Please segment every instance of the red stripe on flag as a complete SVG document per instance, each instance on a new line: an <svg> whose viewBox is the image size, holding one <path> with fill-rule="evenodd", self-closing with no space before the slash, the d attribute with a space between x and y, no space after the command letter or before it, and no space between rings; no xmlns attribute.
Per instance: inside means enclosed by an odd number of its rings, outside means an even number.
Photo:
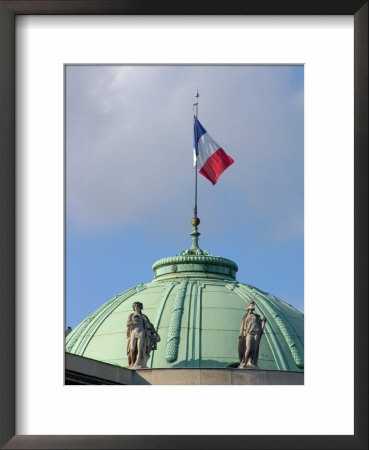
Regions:
<svg viewBox="0 0 369 450"><path fill-rule="evenodd" d="M204 165L199 171L199 173L206 177L214 186L222 172L235 162L230 156L228 156L222 148L220 148L210 156L207 160Z"/></svg>

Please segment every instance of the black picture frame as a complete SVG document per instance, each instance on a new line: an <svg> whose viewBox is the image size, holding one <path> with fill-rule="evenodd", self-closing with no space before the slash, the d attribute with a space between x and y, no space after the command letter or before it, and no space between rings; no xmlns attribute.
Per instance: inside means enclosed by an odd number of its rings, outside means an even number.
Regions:
<svg viewBox="0 0 369 450"><path fill-rule="evenodd" d="M10 0L0 2L0 296L0 445L7 449L95 449L99 448L112 449L218 449L222 448L237 449L368 449L368 203L368 1L362 0L133 0ZM355 253L354 294L354 336L355 340L354 395L354 435L303 436L299 435L277 436L252 436L248 435L216 436L135 436L131 435L115 436L45 436L15 436L15 296L16 290L15 267L15 209L15 160L15 16L22 14L84 14L88 15L121 14L127 15L136 14L159 15L177 14L238 15L354 15L354 52L355 70L354 109L355 121L354 140L355 189L354 208L354 249ZM331 371L338 370L344 359Z"/></svg>

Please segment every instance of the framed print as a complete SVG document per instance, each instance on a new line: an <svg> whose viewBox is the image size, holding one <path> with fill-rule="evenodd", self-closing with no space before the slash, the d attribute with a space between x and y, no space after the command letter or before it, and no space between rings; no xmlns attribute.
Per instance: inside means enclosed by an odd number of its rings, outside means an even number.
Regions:
<svg viewBox="0 0 369 450"><path fill-rule="evenodd" d="M318 2L233 2L212 4L189 2L170 5L164 2L130 4L124 1L96 1L4 1L0 3L1 44L1 115L2 227L1 378L1 444L6 448L326 448L367 448L367 262L368 146L367 59L368 5L366 1ZM65 68L80 64L299 64L305 66L305 280L306 360L305 385L295 386L69 386L64 384L64 347L65 243L64 76ZM145 425L131 417L127 410L135 410L135 403L145 404Z"/></svg>

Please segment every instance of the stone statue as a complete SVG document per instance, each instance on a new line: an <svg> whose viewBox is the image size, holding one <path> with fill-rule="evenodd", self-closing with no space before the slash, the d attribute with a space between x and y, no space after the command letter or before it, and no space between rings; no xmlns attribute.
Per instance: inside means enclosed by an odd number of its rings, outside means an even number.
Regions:
<svg viewBox="0 0 369 450"><path fill-rule="evenodd" d="M259 315L254 313L255 305L254 301L250 300L247 304L246 314L242 317L241 324L238 349L239 351L239 357L240 363L239 368L244 368L246 367L253 368L257 367L260 340L262 335L266 320L266 318L261 319Z"/></svg>
<svg viewBox="0 0 369 450"><path fill-rule="evenodd" d="M147 368L147 362L150 356L150 352L157 349L157 344L160 340L160 338L151 322L150 321L147 316L141 313L143 306L141 302L134 302L132 306L134 312L129 315L127 323L127 351L129 368Z"/></svg>

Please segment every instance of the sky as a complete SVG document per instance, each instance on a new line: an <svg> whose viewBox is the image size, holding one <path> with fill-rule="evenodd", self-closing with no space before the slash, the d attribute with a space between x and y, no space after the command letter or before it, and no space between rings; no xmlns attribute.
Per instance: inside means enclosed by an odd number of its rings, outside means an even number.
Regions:
<svg viewBox="0 0 369 450"><path fill-rule="evenodd" d="M304 66L240 65L72 65L66 67L65 95L66 157L66 325L73 328L97 308L116 295L136 285L153 281L152 265L156 261L190 248L194 199L193 136L193 105L197 86L200 94L198 118L211 137L236 161L221 175L215 187L203 175L198 175L198 216L201 220L199 246L213 254L233 260L238 266L237 281L257 287L289 303L303 312L304 302Z"/></svg>

